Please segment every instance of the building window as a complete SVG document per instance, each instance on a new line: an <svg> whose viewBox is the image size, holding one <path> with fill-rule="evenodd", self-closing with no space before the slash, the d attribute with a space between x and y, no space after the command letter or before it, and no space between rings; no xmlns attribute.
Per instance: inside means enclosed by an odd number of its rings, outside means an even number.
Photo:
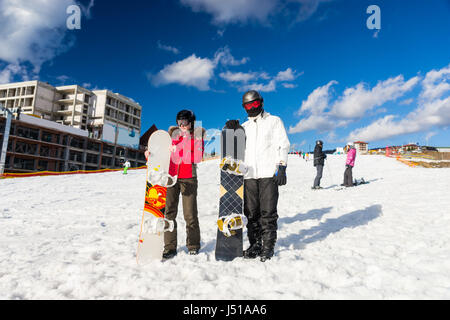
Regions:
<svg viewBox="0 0 450 320"><path fill-rule="evenodd" d="M45 157L49 157L50 155L50 148L46 146L41 146L40 149L40 156Z"/></svg>
<svg viewBox="0 0 450 320"><path fill-rule="evenodd" d="M72 137L70 144L70 146L75 148L82 149L84 148L84 141L76 138Z"/></svg>
<svg viewBox="0 0 450 320"><path fill-rule="evenodd" d="M37 170L40 171L47 171L48 169L48 161L43 160L39 160L38 163Z"/></svg>
<svg viewBox="0 0 450 320"><path fill-rule="evenodd" d="M82 153L80 152L75 151L71 150L70 152L69 159L72 161L79 162L83 162L82 157Z"/></svg>
<svg viewBox="0 0 450 320"><path fill-rule="evenodd" d="M111 166L112 162L112 158L107 157L103 156L102 159L102 166Z"/></svg>
<svg viewBox="0 0 450 320"><path fill-rule="evenodd" d="M46 132L44 131L42 135L42 139L40 140L47 142L52 142L52 135L53 137L52 133L48 132Z"/></svg>
<svg viewBox="0 0 450 320"><path fill-rule="evenodd" d="M18 141L16 141L15 150L16 153L20 153L24 154L35 155L37 151L37 145L33 144L29 144L24 142Z"/></svg>
<svg viewBox="0 0 450 320"><path fill-rule="evenodd" d="M116 155L122 157L125 155L125 150L121 148L117 148L116 151Z"/></svg>
<svg viewBox="0 0 450 320"><path fill-rule="evenodd" d="M98 163L98 155L90 154L88 152L86 159L86 161L87 163L96 164Z"/></svg>
<svg viewBox="0 0 450 320"><path fill-rule="evenodd" d="M18 136L36 140L38 140L39 136L39 130L37 129L27 128L19 126L17 129L17 134Z"/></svg>
<svg viewBox="0 0 450 320"><path fill-rule="evenodd" d="M35 159L24 159L16 157L15 156L14 161L13 168L18 169L30 170L34 170Z"/></svg>
<svg viewBox="0 0 450 320"><path fill-rule="evenodd" d="M108 145L104 145L103 148L103 152L107 154L113 154L114 150L114 147Z"/></svg>
<svg viewBox="0 0 450 320"><path fill-rule="evenodd" d="M88 141L87 145L87 149L93 151L99 152L100 150L100 144L92 141Z"/></svg>

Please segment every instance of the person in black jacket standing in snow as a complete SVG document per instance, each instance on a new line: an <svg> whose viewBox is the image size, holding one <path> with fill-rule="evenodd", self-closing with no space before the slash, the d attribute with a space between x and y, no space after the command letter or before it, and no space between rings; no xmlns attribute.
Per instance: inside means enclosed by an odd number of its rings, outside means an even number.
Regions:
<svg viewBox="0 0 450 320"><path fill-rule="evenodd" d="M259 257L262 262L272 258L277 237L277 222L278 218L277 207L279 192L277 187L286 185L287 181L286 173L288 154L290 145L284 125L280 118L270 114L264 110L264 101L261 95L255 90L250 90L244 94L242 104L248 116L248 120L242 124L246 134L245 162L247 169L244 178L244 213L248 220L247 233L250 245L248 249L244 251L244 258L251 259ZM240 125L238 120L231 120L226 123L226 128L236 130Z"/></svg>
<svg viewBox="0 0 450 320"><path fill-rule="evenodd" d="M317 169L317 173L312 189L321 189L320 184L320 183L322 176L324 164L324 160L325 160L327 156L326 155L322 150L323 146L323 142L321 140L317 140L314 152L314 165Z"/></svg>

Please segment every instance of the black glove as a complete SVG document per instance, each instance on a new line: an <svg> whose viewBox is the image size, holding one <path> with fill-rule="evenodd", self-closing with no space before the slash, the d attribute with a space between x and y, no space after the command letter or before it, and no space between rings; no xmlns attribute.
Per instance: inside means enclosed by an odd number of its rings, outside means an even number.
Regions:
<svg viewBox="0 0 450 320"><path fill-rule="evenodd" d="M286 185L287 181L286 170L287 166L279 165L278 164L277 171L274 176L275 182L280 186Z"/></svg>
<svg viewBox="0 0 450 320"><path fill-rule="evenodd" d="M240 127L241 127L239 123L239 120L230 120L226 122L225 127L227 129L231 129L235 130L239 128Z"/></svg>

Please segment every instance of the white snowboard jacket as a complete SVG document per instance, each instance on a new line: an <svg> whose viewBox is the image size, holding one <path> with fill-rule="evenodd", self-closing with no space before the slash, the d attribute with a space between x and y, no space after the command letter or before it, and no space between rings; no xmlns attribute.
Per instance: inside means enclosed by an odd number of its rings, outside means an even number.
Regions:
<svg viewBox="0 0 450 320"><path fill-rule="evenodd" d="M245 165L249 168L244 177L246 179L256 179L273 177L277 169L277 165L281 163L287 165L288 154L290 145L284 125L280 118L263 111L263 113L255 117L249 117L247 121L242 124L246 134Z"/></svg>

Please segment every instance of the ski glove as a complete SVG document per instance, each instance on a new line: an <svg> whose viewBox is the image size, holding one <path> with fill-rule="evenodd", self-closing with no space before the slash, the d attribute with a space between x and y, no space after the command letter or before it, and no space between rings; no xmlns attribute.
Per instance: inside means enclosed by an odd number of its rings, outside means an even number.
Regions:
<svg viewBox="0 0 450 320"><path fill-rule="evenodd" d="M286 185L287 181L286 170L287 166L279 165L278 164L277 170L274 176L275 182L280 186Z"/></svg>
<svg viewBox="0 0 450 320"><path fill-rule="evenodd" d="M235 130L239 128L240 127L239 120L230 120L226 122L225 127L227 129L231 129Z"/></svg>

